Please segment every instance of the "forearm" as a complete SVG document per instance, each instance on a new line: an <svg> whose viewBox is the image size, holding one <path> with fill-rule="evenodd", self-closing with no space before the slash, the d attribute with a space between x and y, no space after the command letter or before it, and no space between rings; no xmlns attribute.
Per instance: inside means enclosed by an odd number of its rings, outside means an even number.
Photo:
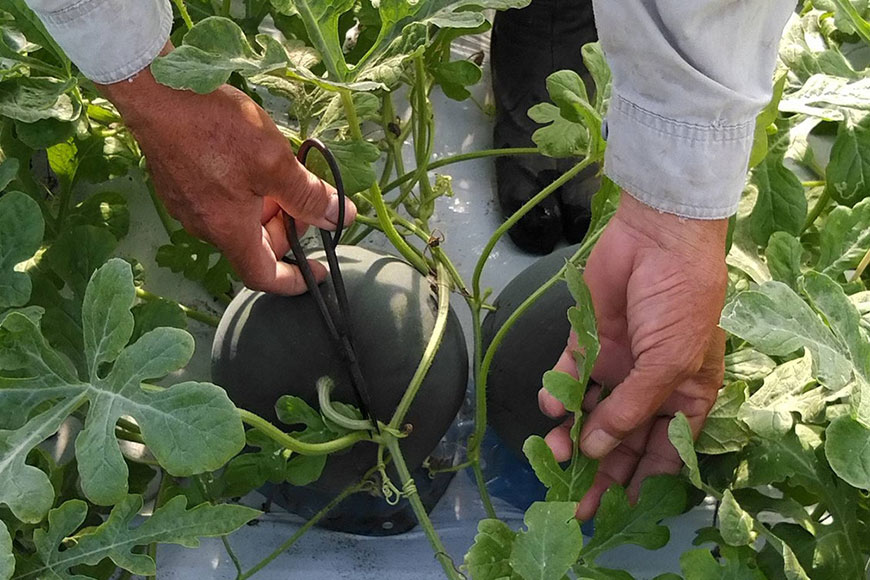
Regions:
<svg viewBox="0 0 870 580"><path fill-rule="evenodd" d="M159 53L168 40L172 21L172 13L169 0L24 0L43 23L50 34L87 78L102 84L115 83L129 78L148 66Z"/></svg>
<svg viewBox="0 0 870 580"><path fill-rule="evenodd" d="M757 112L769 101L778 43L783 28L795 4L794 0L751 0L736 3L717 0L594 0L600 39L613 73L613 92L606 125L608 144L604 170L612 179L638 199L658 209L687 217L709 219L726 217L735 211L744 183Z"/></svg>

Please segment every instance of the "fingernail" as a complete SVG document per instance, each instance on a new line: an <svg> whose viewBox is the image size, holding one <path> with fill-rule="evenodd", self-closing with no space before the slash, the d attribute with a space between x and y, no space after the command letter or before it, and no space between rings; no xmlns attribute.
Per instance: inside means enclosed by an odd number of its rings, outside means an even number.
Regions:
<svg viewBox="0 0 870 580"><path fill-rule="evenodd" d="M593 458L600 458L606 455L611 451L619 444L619 440L602 430L599 429L592 432L581 441L581 447L586 455Z"/></svg>
<svg viewBox="0 0 870 580"><path fill-rule="evenodd" d="M338 195L332 195L329 200L324 217L334 226L338 226L339 212L339 199Z"/></svg>

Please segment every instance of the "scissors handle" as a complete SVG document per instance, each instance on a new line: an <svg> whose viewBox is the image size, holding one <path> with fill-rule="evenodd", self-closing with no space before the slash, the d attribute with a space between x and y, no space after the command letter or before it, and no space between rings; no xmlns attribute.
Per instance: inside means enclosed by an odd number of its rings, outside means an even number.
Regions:
<svg viewBox="0 0 870 580"><path fill-rule="evenodd" d="M346 197L338 163L331 151L319 139L307 139L301 145L297 153L297 158L304 166L309 152L313 148L318 150L324 158L333 176L338 196L339 211L336 229L334 234L320 228L320 232L337 303L327 301L319 286L309 265L297 232L296 223L293 217L285 213L285 228L294 257L309 291L312 295L348 373L359 407L363 414L372 424L376 432L380 433L378 422L372 411L371 400L354 345L349 304L336 251L342 232L346 213L345 209Z"/></svg>

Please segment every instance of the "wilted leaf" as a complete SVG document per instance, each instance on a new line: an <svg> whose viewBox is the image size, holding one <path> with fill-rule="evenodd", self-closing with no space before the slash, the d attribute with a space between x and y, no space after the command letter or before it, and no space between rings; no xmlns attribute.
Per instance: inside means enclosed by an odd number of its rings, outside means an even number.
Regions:
<svg viewBox="0 0 870 580"><path fill-rule="evenodd" d="M694 447L694 443L690 426L686 417L683 413L678 412L668 425L668 434L670 442L674 446L683 462L688 470L689 479L696 488L703 489L703 485L698 465L698 460Z"/></svg>
<svg viewBox="0 0 870 580"><path fill-rule="evenodd" d="M727 382L738 381L750 381L763 378L769 374L777 365L776 361L764 354L752 348L743 348L743 349L733 352L725 356L724 360L725 364L725 379Z"/></svg>

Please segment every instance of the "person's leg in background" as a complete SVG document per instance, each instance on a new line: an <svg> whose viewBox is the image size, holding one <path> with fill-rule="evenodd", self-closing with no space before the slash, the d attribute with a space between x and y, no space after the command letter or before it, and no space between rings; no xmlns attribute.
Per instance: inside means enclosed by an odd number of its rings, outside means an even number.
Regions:
<svg viewBox="0 0 870 580"><path fill-rule="evenodd" d="M493 24L491 46L493 88L496 107L496 120L494 132L494 148L534 146L530 135L540 127L527 116L527 110L537 103L549 101L546 85L546 77L557 70L571 69L583 76L589 90L594 89L582 63L581 46L597 39L591 0L533 0L529 6L521 10L513 9L497 13ZM547 254L564 237L571 243L581 240L589 224L589 199L597 188L594 178L596 168L591 167L532 210L508 232L517 246L530 253ZM508 217L577 161L572 159L557 160L541 156L496 157L497 192L503 216Z"/></svg>

